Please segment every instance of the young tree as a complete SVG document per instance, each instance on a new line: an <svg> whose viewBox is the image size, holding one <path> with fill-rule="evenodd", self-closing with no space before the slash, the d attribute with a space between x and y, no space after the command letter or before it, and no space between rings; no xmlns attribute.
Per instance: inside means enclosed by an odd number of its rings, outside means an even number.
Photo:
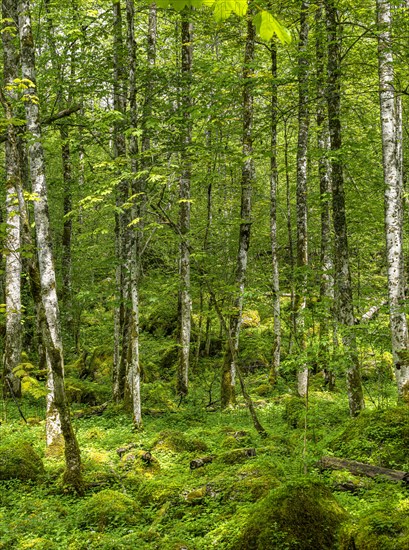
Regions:
<svg viewBox="0 0 409 550"><path fill-rule="evenodd" d="M191 153L190 149L192 138L191 108L192 104L191 88L193 53L193 28L189 18L190 9L186 7L182 14L181 33L181 109L182 116L180 152L181 172L179 180L179 211L180 255L179 324L179 363L177 375L177 394L183 397L188 393L188 381L190 346L191 319L190 262L189 237L190 227L191 179Z"/></svg>
<svg viewBox="0 0 409 550"><path fill-rule="evenodd" d="M297 205L297 273L296 277L297 287L295 306L296 336L296 343L299 350L302 354L306 348L305 329L305 318L307 283L308 251L308 217L307 194L308 164L307 160L308 146L309 111L308 107L309 97L308 93L309 77L308 59L307 55L309 27L308 17L309 3L304 0L301 5L298 62L298 84L299 88L298 121L297 174L297 187L296 191ZM303 397L307 395L308 385L308 367L303 360L297 372L297 384L298 394Z"/></svg>
<svg viewBox="0 0 409 550"><path fill-rule="evenodd" d="M326 15L328 38L328 87L327 94L329 127L332 155L331 159L332 181L332 203L335 244L335 258L334 262L337 304L337 319L341 327L345 355L347 363L347 388L349 403L349 409L352 416L358 415L364 407L364 403L355 330L354 329L355 320L353 306L353 300L349 258L343 170L343 164L341 152L342 145L341 116L340 108L341 102L340 80L341 74L340 39L338 31L338 15L334 0L325 0Z"/></svg>
<svg viewBox="0 0 409 550"><path fill-rule="evenodd" d="M396 92L395 85L391 30L391 3L386 0L377 0L378 46L378 57L383 160L384 184L386 248L388 276L388 291L393 358L399 397L407 401L409 397L409 340L407 320L404 308L405 296L405 279L403 249L403 190L401 145L401 99Z"/></svg>
<svg viewBox="0 0 409 550"><path fill-rule="evenodd" d="M252 77L254 70L255 26L250 18L247 23L247 30L243 70L242 118L243 122L242 147L243 160L241 171L241 201L239 238L235 277L236 281L236 294L231 315L229 321L229 342L226 349L223 365L221 393L221 404L224 409L235 402L235 374L236 368L235 359L230 348L230 341L234 344L234 354L237 358L239 343L239 339L242 317L244 294L250 241L251 225L251 199L255 176L255 171L253 155L253 122L254 118L253 107L253 88Z"/></svg>

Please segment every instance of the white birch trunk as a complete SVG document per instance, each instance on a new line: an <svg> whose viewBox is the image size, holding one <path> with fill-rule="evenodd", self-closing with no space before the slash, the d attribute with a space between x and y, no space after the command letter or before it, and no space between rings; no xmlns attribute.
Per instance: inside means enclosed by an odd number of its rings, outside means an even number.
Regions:
<svg viewBox="0 0 409 550"><path fill-rule="evenodd" d="M281 344L280 294L279 271L277 248L277 203L278 181L277 156L277 111L278 105L277 90L277 86L274 80L277 79L277 50L274 40L271 43L271 71L273 80L271 106L271 153L270 176L270 235L272 258L272 282L273 304L274 332L274 338L271 367L269 379L273 385L276 381L278 370L280 366Z"/></svg>
<svg viewBox="0 0 409 550"><path fill-rule="evenodd" d="M69 410L66 400L64 381L64 366L54 265L50 231L44 155L41 137L41 129L39 115L39 102L36 93L35 51L31 27L30 7L29 0L18 0L18 11L22 72L23 78L30 80L31 84L25 92L25 103L27 129L30 135L29 148L29 161L33 192L36 196L34 203L34 214L36 229L37 252L39 268L42 301L44 308L44 335L49 372L48 379L49 394L47 405L47 444L53 443L63 435L66 467L64 475L65 483L81 495L83 491L80 452L71 423Z"/></svg>
<svg viewBox="0 0 409 550"><path fill-rule="evenodd" d="M409 401L409 341L407 320L404 308L405 297L404 288L403 229L403 207L401 102L394 89L394 76L393 57L391 39L391 6L389 1L383 0L377 0L378 44L379 79L383 158L385 192L384 196L385 204L385 224L388 279L388 292L393 358L399 397Z"/></svg>
<svg viewBox="0 0 409 550"><path fill-rule="evenodd" d="M5 288L6 308L6 330L4 346L4 394L13 394L18 398L21 394L21 383L19 378L14 374L14 370L21 361L22 337L21 282L21 238L20 215L16 184L20 176L18 156L12 145L12 134L13 128L10 124L8 128L8 139L6 143L6 239L4 244L6 260ZM10 30L3 30L2 35L4 67L4 85L11 84L18 75L18 53L14 45L14 40ZM2 15L4 20L16 20L16 10L14 0L3 0L2 7ZM10 91L11 98L16 99L16 92ZM10 22L4 22L5 28L10 28Z"/></svg>
<svg viewBox="0 0 409 550"><path fill-rule="evenodd" d="M305 333L305 321L304 317L306 305L307 279L306 271L308 263L307 189L308 169L307 161L308 145L309 114L308 109L308 79L309 75L307 53L309 28L308 19L308 2L303 1L301 5L299 49L298 56L299 105L298 119L299 123L297 157L297 188L296 192L297 206L297 288L295 306L296 341L299 351L303 354L306 347ZM303 360L299 366L297 374L297 393L302 397L307 396L308 386L308 367Z"/></svg>

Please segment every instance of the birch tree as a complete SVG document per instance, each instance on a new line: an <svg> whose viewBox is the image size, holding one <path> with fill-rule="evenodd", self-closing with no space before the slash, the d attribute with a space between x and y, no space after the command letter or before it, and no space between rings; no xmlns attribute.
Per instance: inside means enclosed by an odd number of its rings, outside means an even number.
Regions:
<svg viewBox="0 0 409 550"><path fill-rule="evenodd" d="M255 40L255 28L250 18L247 23L247 30L243 70L243 91L242 100L243 116L243 127L242 148L243 160L241 172L241 201L239 238L235 277L236 295L233 306L233 310L229 320L229 342L226 348L223 365L221 393L221 404L224 409L235 402L235 377L236 371L235 358L238 354L240 330L242 317L244 294L250 241L251 225L251 203L252 193L255 177L255 171L253 155L253 91L252 82ZM230 341L234 347L234 355L230 347Z"/></svg>
<svg viewBox="0 0 409 550"><path fill-rule="evenodd" d="M384 182L385 188L384 194L385 212L386 249L388 280L388 293L393 359L399 397L407 401L409 397L409 340L407 320L404 307L405 301L405 280L403 250L403 192L401 144L402 135L401 124L401 100L395 90L394 73L394 63L392 47L391 26L392 22L390 2L385 0L377 0L378 51L379 86L382 141Z"/></svg>
<svg viewBox="0 0 409 550"><path fill-rule="evenodd" d="M303 1L301 5L298 62L298 84L299 88L298 121L297 172L297 187L296 191L297 213L297 288L295 306L296 336L296 342L300 352L303 353L306 347L305 334L304 335L307 283L308 251L308 228L307 223L308 219L307 192L308 166L307 160L308 146L309 113L308 104L308 80L309 76L307 52L309 28L308 16L309 2ZM299 396L306 396L308 387L308 368L303 361L298 370L297 377L297 388Z"/></svg>
<svg viewBox="0 0 409 550"><path fill-rule="evenodd" d="M36 87L35 52L31 26L30 5L28 0L18 0L18 16L21 53L22 77L29 82L25 91L25 105L27 130L30 136L28 152L32 190L36 197L34 204L34 215L36 230L36 239L42 301L44 308L44 319L46 351L48 368L47 429L47 443L53 443L62 434L64 441L64 449L66 465L65 482L79 493L83 491L81 472L81 463L79 447L72 427L69 409L66 398L64 382L64 365L54 264L50 228L44 154L39 114L39 102Z"/></svg>
<svg viewBox="0 0 409 550"><path fill-rule="evenodd" d="M271 44L271 73L273 80L271 94L271 150L270 173L270 234L272 258L272 283L273 305L274 327L274 338L271 369L269 378L271 383L275 382L280 364L281 346L280 294L279 271L278 257L277 226L277 202L278 180L277 153L277 121L278 101L277 86L276 82L277 76L277 50L276 45L273 41Z"/></svg>
<svg viewBox="0 0 409 550"><path fill-rule="evenodd" d="M4 393L19 397L21 393L21 383L19 378L14 374L14 370L21 361L22 341L21 276L22 268L20 215L16 184L16 181L19 177L19 160L17 152L13 150L11 139L12 127L11 123L8 127L8 136L5 153L6 165L6 231L5 252L6 260L5 287L6 309L6 329L4 347ZM16 91L14 87L14 81L18 76L18 52L14 36L17 30L14 25L17 20L17 12L15 2L11 0L3 0L2 4L3 30L2 34L4 69L4 86L8 88L10 100L16 101Z"/></svg>

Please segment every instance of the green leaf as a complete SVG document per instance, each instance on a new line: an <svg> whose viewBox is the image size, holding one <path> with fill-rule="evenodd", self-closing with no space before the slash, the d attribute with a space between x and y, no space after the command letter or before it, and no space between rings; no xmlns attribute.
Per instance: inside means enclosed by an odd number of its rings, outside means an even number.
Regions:
<svg viewBox="0 0 409 550"><path fill-rule="evenodd" d="M257 13L253 20L258 34L262 40L269 41L271 40L274 34L278 37L282 44L287 44L291 43L292 38L290 33L288 29L281 24L272 14L264 10Z"/></svg>
<svg viewBox="0 0 409 550"><path fill-rule="evenodd" d="M216 21L220 22L226 19L233 13L234 13L241 17L245 15L248 7L247 0L215 0L213 5L214 15Z"/></svg>

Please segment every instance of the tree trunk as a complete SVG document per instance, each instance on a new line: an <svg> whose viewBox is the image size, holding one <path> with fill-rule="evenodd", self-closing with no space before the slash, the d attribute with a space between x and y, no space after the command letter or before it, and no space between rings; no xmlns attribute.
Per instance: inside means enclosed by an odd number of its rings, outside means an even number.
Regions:
<svg viewBox="0 0 409 550"><path fill-rule="evenodd" d="M140 264L140 255L142 234L141 229L142 222L141 205L143 190L141 184L141 178L136 175L138 171L138 148L137 137L132 133L129 138L129 153L131 160L131 169L133 173L132 188L133 203L132 208L132 218L133 222L132 229L129 235L131 239L130 246L131 251L130 256L131 265L130 269L131 305L131 324L129 334L130 358L127 375L128 386L132 405L133 419L134 424L137 429L142 429L142 416L140 391L141 377L139 354L139 282L141 269ZM134 133L137 127L136 73L136 47L134 27L134 21L135 13L133 0L126 0L127 18L127 31L129 74L129 99L131 128Z"/></svg>
<svg viewBox="0 0 409 550"><path fill-rule="evenodd" d="M378 44L380 103L383 154L385 216L386 247L388 278L388 294L393 358L399 397L409 403L409 341L407 320L404 308L405 302L405 285L403 247L403 188L402 171L400 98L395 94L393 56L391 38L391 6L389 1L377 0Z"/></svg>
<svg viewBox="0 0 409 550"><path fill-rule="evenodd" d="M324 371L325 380L330 391L334 388L335 381L333 372L329 366L330 358L330 342L331 336L330 331L332 320L334 293L333 264L331 241L331 223L330 202L332 190L331 175L331 166L329 158L330 140L328 128L326 93L325 50L325 21L323 15L323 3L319 2L315 16L316 24L317 93L317 144L319 153L318 172L320 187L321 227L321 239L320 262L321 267L320 288L320 303L321 307L320 318L318 363Z"/></svg>
<svg viewBox="0 0 409 550"><path fill-rule="evenodd" d="M179 362L177 376L177 385L176 390L178 395L185 396L188 392L188 381L190 346L191 318L190 273L190 256L189 247L190 217L191 158L190 148L192 137L192 126L190 109L192 104L191 89L193 49L192 44L193 37L192 30L192 25L189 19L189 10L187 7L182 15L181 36L181 104L182 112L181 159L181 167L182 171L179 182L179 228L181 237L180 246L179 332Z"/></svg>
<svg viewBox="0 0 409 550"><path fill-rule="evenodd" d="M277 249L278 249L277 238L277 196L278 180L277 157L277 111L278 107L277 86L276 82L277 76L277 50L275 42L271 41L271 70L273 81L272 87L271 110L271 152L270 175L270 233L272 257L272 284L273 304L274 326L274 338L271 367L269 377L270 383L274 384L277 378L278 369L280 365L281 345L280 295L279 272Z"/></svg>
<svg viewBox="0 0 409 550"><path fill-rule="evenodd" d="M354 327L355 321L353 307L352 285L350 272L344 185L343 171L341 151L342 143L340 109L340 78L341 74L340 57L340 39L338 31L338 15L333 0L325 0L328 38L328 90L327 94L329 125L332 155L331 167L332 171L332 198L335 245L335 281L337 289L337 317L342 330L342 335L344 350L347 360L347 388L349 403L349 409L352 416L357 416L364 407L364 403L356 338Z"/></svg>
<svg viewBox="0 0 409 550"><path fill-rule="evenodd" d="M252 81L254 56L255 36L255 28L250 19L247 23L247 32L243 72L243 129L242 152L244 160L242 165L241 184L241 208L238 251L236 269L236 296L229 322L229 338L233 343L235 352L232 356L231 346L227 344L223 365L221 393L221 407L225 408L235 402L235 373L236 369L235 360L238 354L240 329L242 316L244 292L246 276L251 227L251 204L252 190L255 178L255 172L253 156L253 85Z"/></svg>
<svg viewBox="0 0 409 550"><path fill-rule="evenodd" d="M127 304L129 295L128 291L127 252L126 233L130 231L127 227L129 221L127 213L123 209L123 205L128 199L129 192L128 187L129 182L123 177L116 189L115 238L115 244L117 264L116 271L117 304L114 314L114 349L113 372L113 398L118 403L124 396L128 354L126 348L128 329L129 308ZM113 33L114 67L113 74L114 80L113 93L114 109L125 116L126 104L126 88L125 65L126 53L123 42L121 5L119 0L113 0ZM124 124L122 120L114 123L113 136L113 155L117 162L119 171L126 158L126 141L124 133Z"/></svg>
<svg viewBox="0 0 409 550"><path fill-rule="evenodd" d="M35 53L28 0L19 0L18 7L19 30L21 49L22 76L33 83L25 92L25 106L28 131L31 137L29 148L29 161L33 192L38 197L34 204L34 213L42 300L44 307L44 335L48 359L51 369L49 376L49 384L47 436L48 442L56 439L61 431L63 436L66 467L64 478L67 485L73 488L79 493L83 492L80 452L70 419L70 413L66 399L64 383L64 367L54 265L49 222L48 202L45 173L44 153L42 143L38 100L36 93ZM59 425L56 421L58 411Z"/></svg>
<svg viewBox="0 0 409 550"><path fill-rule="evenodd" d="M13 150L11 133L14 129L10 123L8 130L8 138L5 151L6 165L6 227L5 254L6 258L5 277L6 329L4 348L4 395L11 394L15 397L21 397L21 383L19 378L14 374L14 370L21 361L22 341L21 280L22 265L21 260L21 237L19 205L16 187L16 181L19 177L19 158L17 151ZM16 6L14 0L3 0L2 7L2 13L5 29L2 33L4 68L4 86L11 85L18 76L18 54L13 36L9 29L17 19ZM15 91L10 91L10 97L16 99Z"/></svg>
<svg viewBox="0 0 409 550"><path fill-rule="evenodd" d="M303 1L301 5L298 65L299 98L298 113L298 121L299 125L298 134L297 163L297 188L296 192L297 206L297 264L295 314L295 333L296 341L299 352L303 356L306 348L305 331L305 317L307 282L308 252L307 203L307 191L308 165L307 161L309 117L308 106L308 82L309 76L307 52L309 28L308 19L308 2ZM298 394L303 397L307 395L308 385L308 368L303 357L297 373L297 386Z"/></svg>

